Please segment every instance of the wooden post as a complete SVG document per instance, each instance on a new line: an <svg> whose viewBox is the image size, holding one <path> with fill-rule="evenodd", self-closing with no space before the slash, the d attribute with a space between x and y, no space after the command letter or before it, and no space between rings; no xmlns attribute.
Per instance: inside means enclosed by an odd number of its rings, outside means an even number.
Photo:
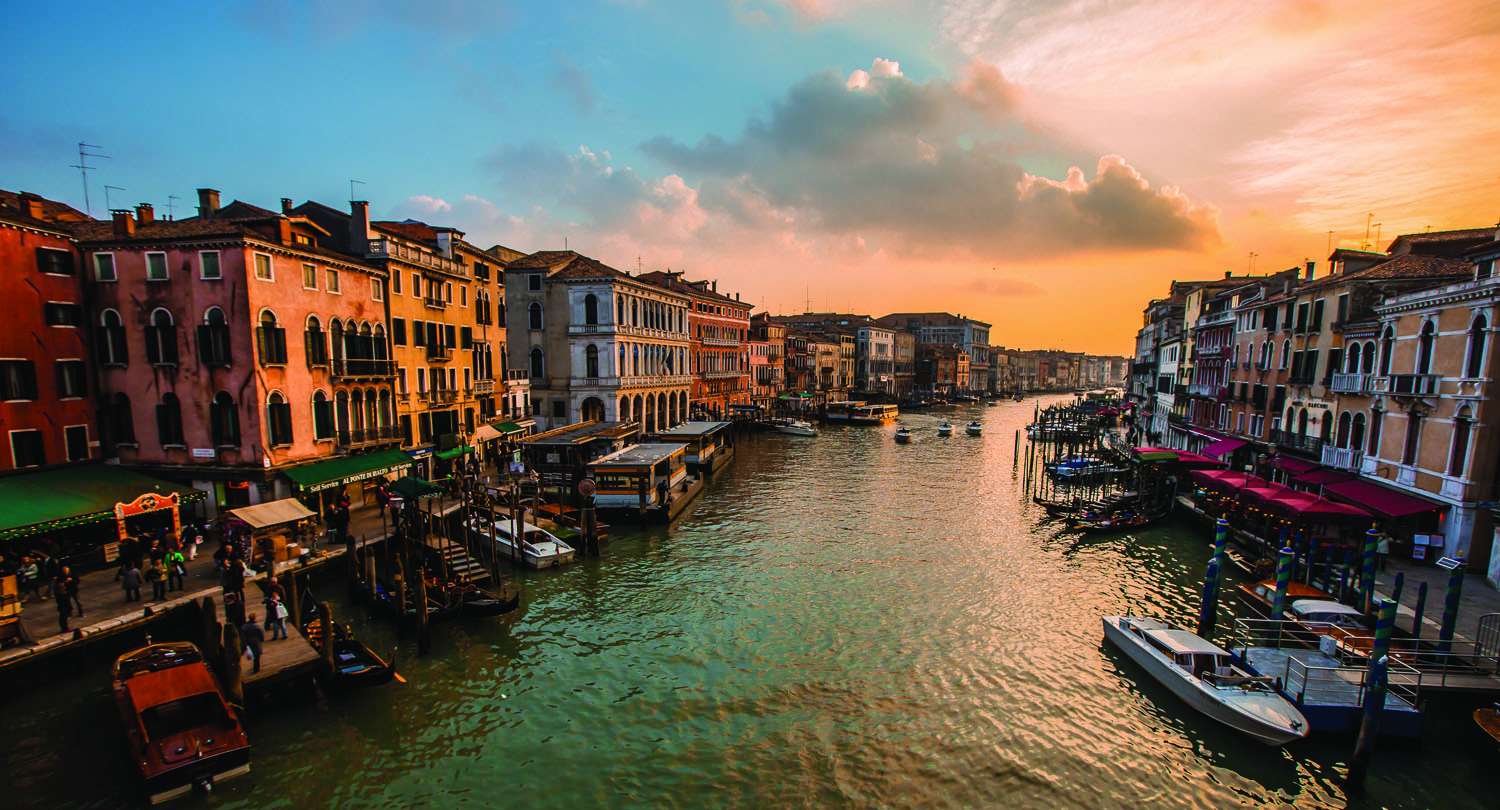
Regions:
<svg viewBox="0 0 1500 810"><path fill-rule="evenodd" d="M288 619L296 629L300 629L302 622L302 616L299 610L300 602L300 596L298 592L298 585L294 571L289 570L284 573L286 598L285 602L288 612Z"/></svg>
<svg viewBox="0 0 1500 810"><path fill-rule="evenodd" d="M223 628L222 634L223 642L222 651L223 671L225 678L225 687L231 703L243 710L245 703L242 679L242 658L243 652L238 627L228 622Z"/></svg>
<svg viewBox="0 0 1500 810"><path fill-rule="evenodd" d="M218 619L217 606L212 597L204 596L200 604L200 613L202 618L204 634L204 652L205 660L212 661L219 657L222 634L221 624Z"/></svg>
<svg viewBox="0 0 1500 810"><path fill-rule="evenodd" d="M511 537L513 549L513 557L518 569L522 564L522 552L523 522L520 516L520 505L519 478L512 486L511 511L511 518L512 528Z"/></svg>
<svg viewBox="0 0 1500 810"><path fill-rule="evenodd" d="M420 655L425 655L429 653L431 644L428 618L428 611L427 588L425 571L419 566L416 572L416 604L418 628L418 650Z"/></svg>
<svg viewBox="0 0 1500 810"><path fill-rule="evenodd" d="M645 523L647 510L648 484L645 476L638 479L638 506L639 510L638 517L639 521L643 524Z"/></svg>
<svg viewBox="0 0 1500 810"><path fill-rule="evenodd" d="M590 496L585 499L582 508L582 519L585 539L584 543L586 552L590 556L596 557L601 554L597 534L597 528L595 512L594 498Z"/></svg>
<svg viewBox="0 0 1500 810"><path fill-rule="evenodd" d="M318 620L322 629L319 651L325 676L331 675L333 671L333 650L334 634L330 606L325 602L318 602L317 607Z"/></svg>

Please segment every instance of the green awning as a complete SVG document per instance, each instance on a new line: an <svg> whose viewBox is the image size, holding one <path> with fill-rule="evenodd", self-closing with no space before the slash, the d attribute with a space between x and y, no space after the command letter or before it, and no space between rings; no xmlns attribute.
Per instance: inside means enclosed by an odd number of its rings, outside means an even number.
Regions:
<svg viewBox="0 0 1500 810"><path fill-rule="evenodd" d="M503 435L510 435L516 433L522 433L526 429L512 421L505 421L490 424Z"/></svg>
<svg viewBox="0 0 1500 810"><path fill-rule="evenodd" d="M341 457L282 471L305 492L316 492L403 470L412 464L412 459L403 450L389 449L366 454Z"/></svg>
<svg viewBox="0 0 1500 810"><path fill-rule="evenodd" d="M204 499L207 493L187 486L170 483L111 464L93 464L26 473L0 478L0 539L29 536L52 530L112 519L116 503L130 503L145 493L178 494L182 504Z"/></svg>
<svg viewBox="0 0 1500 810"><path fill-rule="evenodd" d="M463 445L436 453L436 457L444 459L451 459L475 451L472 446Z"/></svg>
<svg viewBox="0 0 1500 810"><path fill-rule="evenodd" d="M443 488L424 480L409 476L404 476L392 484L390 490L405 499L412 500L440 495L444 492Z"/></svg>

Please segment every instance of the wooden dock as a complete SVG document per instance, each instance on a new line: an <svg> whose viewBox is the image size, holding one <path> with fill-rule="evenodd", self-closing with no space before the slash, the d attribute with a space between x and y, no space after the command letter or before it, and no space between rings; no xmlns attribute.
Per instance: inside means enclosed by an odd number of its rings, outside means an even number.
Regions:
<svg viewBox="0 0 1500 810"><path fill-rule="evenodd" d="M310 681L316 676L320 658L318 652L299 630L289 628L289 638L273 641L267 640L263 645L260 672L250 672L253 665L249 658L244 659L242 682L247 693L265 691L287 683L305 679Z"/></svg>

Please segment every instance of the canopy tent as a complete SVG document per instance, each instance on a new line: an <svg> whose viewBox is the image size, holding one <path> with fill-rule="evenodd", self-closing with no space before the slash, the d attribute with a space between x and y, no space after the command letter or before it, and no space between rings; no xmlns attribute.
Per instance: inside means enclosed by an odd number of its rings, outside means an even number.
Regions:
<svg viewBox="0 0 1500 810"><path fill-rule="evenodd" d="M1306 473L1318 469L1320 465L1311 461L1285 456L1277 456L1274 461L1274 465L1278 468L1284 470L1297 474Z"/></svg>
<svg viewBox="0 0 1500 810"><path fill-rule="evenodd" d="M1220 458L1245 445L1245 441L1225 438L1217 441L1207 446L1202 449L1202 455L1215 458Z"/></svg>
<svg viewBox="0 0 1500 810"><path fill-rule="evenodd" d="M370 453L341 457L285 470L285 474L305 492L316 492L341 486L358 481L404 470L414 462L404 450L390 449Z"/></svg>
<svg viewBox="0 0 1500 810"><path fill-rule="evenodd" d="M1293 493L1267 502L1268 511L1292 522L1354 525L1371 522L1373 518L1368 512L1357 507L1302 493Z"/></svg>
<svg viewBox="0 0 1500 810"><path fill-rule="evenodd" d="M294 498L288 498L230 510L226 513L233 516L255 529L314 518L315 514Z"/></svg>
<svg viewBox="0 0 1500 810"><path fill-rule="evenodd" d="M1257 486L1249 486L1241 488L1237 494L1244 505L1266 508L1269 502L1278 498L1294 496L1300 494L1288 487L1272 482L1268 482Z"/></svg>
<svg viewBox="0 0 1500 810"><path fill-rule="evenodd" d="M1440 509L1442 506L1363 480L1352 480L1324 486L1324 493L1340 501L1362 507L1373 515L1388 520L1393 520Z"/></svg>
<svg viewBox="0 0 1500 810"><path fill-rule="evenodd" d="M1153 462L1176 461L1178 451L1168 448L1146 447L1137 447L1133 449L1133 453L1137 460L1144 462Z"/></svg>
<svg viewBox="0 0 1500 810"><path fill-rule="evenodd" d="M155 494L165 498L175 493L179 504L205 499L205 492L190 487L170 483L111 464L90 464L15 475L0 479L0 539L30 536L58 529L87 524L116 518L116 505L138 501L143 494Z"/></svg>
<svg viewBox="0 0 1500 810"><path fill-rule="evenodd" d="M473 435L472 441L481 442L502 438L503 434L493 426L488 424L478 426Z"/></svg>
<svg viewBox="0 0 1500 810"><path fill-rule="evenodd" d="M443 494L444 490L440 487L425 480L409 476L403 476L390 486L390 490L405 499L409 500L432 497Z"/></svg>
<svg viewBox="0 0 1500 810"><path fill-rule="evenodd" d="M1184 470L1223 468L1225 464L1217 460L1199 454L1181 450L1153 447L1136 447L1133 452L1136 459L1144 463L1165 464L1172 464L1179 469Z"/></svg>
<svg viewBox="0 0 1500 810"><path fill-rule="evenodd" d="M1247 487L1263 487L1269 483L1264 479L1258 478L1247 472L1228 470L1194 470L1189 474L1193 479L1206 489L1225 495L1233 495Z"/></svg>
<svg viewBox="0 0 1500 810"><path fill-rule="evenodd" d="M1097 412L1102 416L1113 416L1118 415L1121 413L1120 409L1113 407L1106 407Z"/></svg>

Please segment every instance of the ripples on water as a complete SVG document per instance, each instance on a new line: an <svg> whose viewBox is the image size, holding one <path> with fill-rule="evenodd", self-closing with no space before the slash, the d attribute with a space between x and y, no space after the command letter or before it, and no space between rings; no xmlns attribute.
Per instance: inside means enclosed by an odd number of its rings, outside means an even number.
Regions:
<svg viewBox="0 0 1500 810"><path fill-rule="evenodd" d="M617 527L605 557L556 571L522 573L523 610L491 624L439 625L427 659L380 621L366 621L331 587L322 593L374 648L399 645L406 684L342 696L251 720L254 774L195 804L229 807L829 807L1344 807L1340 781L1352 738L1316 738L1283 750L1262 748L1192 712L1101 639L1100 616L1128 612L1194 618L1206 554L1207 531L1184 523L1116 537L1063 534L1022 497L1014 434L1032 414L1031 402L973 410L987 427L983 438L935 436L942 414L902 416L918 437L905 447L891 441L894 428L829 428L818 440L771 435L742 440L735 463L671 530ZM26 807L114 806L134 798L102 674L45 689L4 732L6 770ZM1382 742L1367 806L1464 807L1495 752L1488 738L1467 729L1422 747ZM1427 773L1442 767L1454 777L1453 788Z"/></svg>

